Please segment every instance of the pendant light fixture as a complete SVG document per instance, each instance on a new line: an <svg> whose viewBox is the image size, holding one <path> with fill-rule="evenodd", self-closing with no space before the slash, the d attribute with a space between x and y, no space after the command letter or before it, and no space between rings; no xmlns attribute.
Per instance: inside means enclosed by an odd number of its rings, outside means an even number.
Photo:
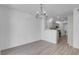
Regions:
<svg viewBox="0 0 79 59"><path fill-rule="evenodd" d="M36 12L36 18L38 19L43 17L44 16L48 17L46 16L48 16L46 11L44 9L44 5L42 4L40 4L40 10Z"/></svg>

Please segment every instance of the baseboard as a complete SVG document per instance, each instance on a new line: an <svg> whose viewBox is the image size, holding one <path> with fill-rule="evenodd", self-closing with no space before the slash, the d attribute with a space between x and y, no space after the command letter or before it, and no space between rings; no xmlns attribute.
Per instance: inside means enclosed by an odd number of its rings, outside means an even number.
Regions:
<svg viewBox="0 0 79 59"><path fill-rule="evenodd" d="M71 47L78 49L79 49L79 46L72 45L74 46Z"/></svg>
<svg viewBox="0 0 79 59"><path fill-rule="evenodd" d="M35 40L24 43L16 45L17 46L12 46L5 48L2 49L2 51L8 49L14 48L22 45L28 44L34 42L41 40L39 39L40 40Z"/></svg>
<svg viewBox="0 0 79 59"><path fill-rule="evenodd" d="M0 50L0 54L1 56L1 52Z"/></svg>

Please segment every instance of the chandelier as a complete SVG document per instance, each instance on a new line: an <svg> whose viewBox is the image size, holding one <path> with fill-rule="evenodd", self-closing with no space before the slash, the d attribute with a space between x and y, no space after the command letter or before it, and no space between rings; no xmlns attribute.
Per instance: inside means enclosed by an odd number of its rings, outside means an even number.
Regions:
<svg viewBox="0 0 79 59"><path fill-rule="evenodd" d="M44 5L42 4L40 4L40 10L36 12L36 18L39 19L43 17L43 16L47 17L48 16L46 11L44 9Z"/></svg>

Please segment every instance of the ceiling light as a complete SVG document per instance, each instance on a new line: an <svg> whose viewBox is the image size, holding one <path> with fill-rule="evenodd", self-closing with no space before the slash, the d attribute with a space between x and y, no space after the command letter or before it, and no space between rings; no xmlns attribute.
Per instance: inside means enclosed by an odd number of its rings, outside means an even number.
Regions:
<svg viewBox="0 0 79 59"><path fill-rule="evenodd" d="M57 16L57 20L58 19L61 17Z"/></svg>
<svg viewBox="0 0 79 59"><path fill-rule="evenodd" d="M60 21L56 21L56 23L60 24L61 22Z"/></svg>
<svg viewBox="0 0 79 59"><path fill-rule="evenodd" d="M44 9L44 5L42 4L40 4L40 10L36 12L36 18L38 18L38 19L43 17L44 16L48 16L46 11Z"/></svg>

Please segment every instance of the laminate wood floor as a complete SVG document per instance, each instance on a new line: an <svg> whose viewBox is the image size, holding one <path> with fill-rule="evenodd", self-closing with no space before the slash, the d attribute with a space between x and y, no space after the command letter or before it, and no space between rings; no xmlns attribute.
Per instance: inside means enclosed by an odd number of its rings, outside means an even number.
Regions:
<svg viewBox="0 0 79 59"><path fill-rule="evenodd" d="M2 55L79 55L79 49L74 49L76 48L70 47L67 43L66 38L60 38L58 42L58 44L53 44L46 41L41 40L31 43L20 46L13 48L7 49L2 51Z"/></svg>

